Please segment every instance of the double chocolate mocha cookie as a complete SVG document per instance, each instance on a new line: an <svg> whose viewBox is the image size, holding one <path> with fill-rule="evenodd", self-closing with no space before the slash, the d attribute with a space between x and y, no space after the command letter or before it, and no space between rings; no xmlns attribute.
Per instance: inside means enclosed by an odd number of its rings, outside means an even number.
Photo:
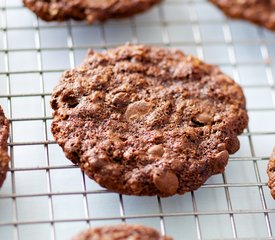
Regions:
<svg viewBox="0 0 275 240"><path fill-rule="evenodd" d="M56 141L62 148L68 158L77 165L91 178L107 189L124 194L169 196L177 193L182 194L199 188L211 175L223 172L228 161L229 154L236 152L239 148L239 142L237 136L242 133L248 122L248 117L245 106L245 98L241 88L231 79L220 71L218 67L206 64L196 58L186 55L180 51L141 45L126 45L100 53L90 51L83 64L76 68L65 72L52 93L51 105L54 110L52 128L52 132Z"/></svg>
<svg viewBox="0 0 275 240"><path fill-rule="evenodd" d="M83 232L77 236L72 239L75 240L127 240L172 240L172 238L166 236L162 236L155 230L151 228L145 226L139 225L135 225L119 224L121 225L108 226L93 228L90 229Z"/></svg>
<svg viewBox="0 0 275 240"><path fill-rule="evenodd" d="M97 21L103 21L110 18L121 18L131 16L138 13L142 12L148 9L154 5L160 2L161 0L97 0L23 0L24 4L41 18L46 21L62 21L70 19L79 20L85 20L90 23Z"/></svg>
<svg viewBox="0 0 275 240"><path fill-rule="evenodd" d="M0 187L1 187L6 177L6 172L7 174L9 160L8 151L8 146L7 141L9 133L9 123L5 116L1 106L0 107Z"/></svg>
<svg viewBox="0 0 275 240"><path fill-rule="evenodd" d="M268 166L267 172L269 179L268 185L271 191L271 194L274 199L275 199L275 148L274 146L272 154L269 161Z"/></svg>
<svg viewBox="0 0 275 240"><path fill-rule="evenodd" d="M274 31L275 29L275 0L209 0L217 6L228 16L234 18L244 19Z"/></svg>

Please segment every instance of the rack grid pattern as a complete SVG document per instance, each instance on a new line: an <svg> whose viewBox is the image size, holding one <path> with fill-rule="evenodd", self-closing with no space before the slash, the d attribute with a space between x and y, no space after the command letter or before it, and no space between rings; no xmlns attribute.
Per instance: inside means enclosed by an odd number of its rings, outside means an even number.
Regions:
<svg viewBox="0 0 275 240"><path fill-rule="evenodd" d="M228 20L213 6L205 0L167 0L145 13L132 18L88 26L84 22L46 23L38 19L27 9L23 7L20 0L0 0L0 102L10 120L11 132L9 143L11 162L7 178L0 192L0 239L10 239L21 240L42 239L49 240L68 239L83 229L93 226L124 222L145 224L177 239L275 239L275 201L271 198L267 184L266 166L275 140L275 34L245 22ZM54 141L50 131L51 113L49 102L52 89L65 69L74 67L81 62L88 48L92 48L99 51L119 45L126 42L151 44L179 48L208 62L216 64L243 86L246 95L250 121L248 129L240 136L241 148L235 155L231 156L225 173L211 177L199 190L184 195L167 198L126 196L106 191L84 175L78 168L65 159L64 154Z"/></svg>

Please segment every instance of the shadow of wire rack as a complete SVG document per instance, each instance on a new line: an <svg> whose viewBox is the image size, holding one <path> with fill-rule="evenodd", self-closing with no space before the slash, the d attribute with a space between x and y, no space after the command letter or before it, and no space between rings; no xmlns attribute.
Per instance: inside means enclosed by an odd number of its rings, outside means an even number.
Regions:
<svg viewBox="0 0 275 240"><path fill-rule="evenodd" d="M241 238L275 239L275 201L271 198L267 185L266 168L268 157L275 142L275 34L242 21L231 21L209 3L202 0L168 0L148 12L133 18L88 26L84 22L46 23L39 20L29 11L23 7L20 0L0 0L0 102L11 121L11 133L9 146L11 159L10 169L4 185L0 192L0 239L30 240L35 239L46 240L67 239L87 227L124 222L131 223L141 223L155 228L177 239L228 239ZM212 63L217 64L243 86L246 96L250 119L249 128L240 138L242 148L235 155L231 156L225 173L211 178L196 192L169 198L123 196L106 191L82 174L80 170L65 159L64 155L53 139L50 131L51 111L49 104L51 90L56 84L62 71L79 64L90 47L99 51L125 42L156 44L167 47L176 47Z"/></svg>

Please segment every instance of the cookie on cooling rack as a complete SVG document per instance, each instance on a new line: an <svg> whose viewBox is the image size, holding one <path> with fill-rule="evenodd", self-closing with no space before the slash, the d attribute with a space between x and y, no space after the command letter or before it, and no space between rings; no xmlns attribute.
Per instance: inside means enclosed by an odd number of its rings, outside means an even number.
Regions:
<svg viewBox="0 0 275 240"><path fill-rule="evenodd" d="M231 79L220 71L218 67L206 64L196 58L186 55L180 51L141 45L126 45L100 53L90 51L83 64L76 68L65 72L52 93L51 105L54 110L52 128L52 132L56 141L63 149L67 157L76 164L91 178L107 189L123 194L168 196L194 190L201 186L211 175L223 172L228 160L229 154L236 152L239 148L239 143L237 135L242 133L248 122L248 118L245 106L245 98L241 88Z"/></svg>
<svg viewBox="0 0 275 240"><path fill-rule="evenodd" d="M228 16L232 18L242 19L247 20L254 23L267 28L274 31L275 29L275 0L209 0L217 6Z"/></svg>
<svg viewBox="0 0 275 240"><path fill-rule="evenodd" d="M5 116L1 106L0 107L0 187L1 187L6 177L6 175L8 167L9 160L8 151L8 146L7 141L9 133L9 123Z"/></svg>
<svg viewBox="0 0 275 240"><path fill-rule="evenodd" d="M271 190L271 194L275 200L275 148L274 146L273 151L268 164L267 172L269 179L268 185Z"/></svg>
<svg viewBox="0 0 275 240"><path fill-rule="evenodd" d="M77 236L72 239L75 240L107 240L105 239L112 240L129 240L127 239L136 240L172 240L172 238L166 236L162 236L155 230L151 228L144 226L140 225L136 225L120 224L121 225L107 226L100 227L94 228L92 228L83 232Z"/></svg>
<svg viewBox="0 0 275 240"><path fill-rule="evenodd" d="M81 20L85 20L90 23L97 21L103 21L110 18L121 18L131 16L138 13L142 12L148 9L154 5L160 2L161 0L97 0L23 0L24 4L41 18L46 21L62 21L70 19Z"/></svg>

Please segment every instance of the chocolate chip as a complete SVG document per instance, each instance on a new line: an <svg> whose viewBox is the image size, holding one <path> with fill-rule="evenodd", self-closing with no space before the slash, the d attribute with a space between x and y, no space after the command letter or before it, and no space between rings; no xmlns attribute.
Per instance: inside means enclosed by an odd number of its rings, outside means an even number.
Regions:
<svg viewBox="0 0 275 240"><path fill-rule="evenodd" d="M158 157L161 157L163 155L164 151L164 149L162 145L154 145L148 149L148 153L151 155Z"/></svg>
<svg viewBox="0 0 275 240"><path fill-rule="evenodd" d="M226 149L226 144L224 143L220 143L219 145L218 143L217 149L220 151L222 151Z"/></svg>
<svg viewBox="0 0 275 240"><path fill-rule="evenodd" d="M148 113L151 109L152 105L148 102L142 101L138 101L133 103L132 103L129 105L128 106L125 113L125 118L126 116L127 121L129 121L133 119L137 119L142 117Z"/></svg>
<svg viewBox="0 0 275 240"><path fill-rule="evenodd" d="M126 104L130 101L128 94L124 92L121 92L117 93L114 97L113 96L112 103L117 106L122 106Z"/></svg>
<svg viewBox="0 0 275 240"><path fill-rule="evenodd" d="M224 150L225 151L222 151L217 154L216 154L215 159L216 161L215 160L214 172L219 173L224 171L224 168L228 161L229 155L228 151Z"/></svg>
<svg viewBox="0 0 275 240"><path fill-rule="evenodd" d="M164 171L156 171L153 175L153 181L157 189L163 194L168 195L172 195L176 193L179 186L179 181L175 173L174 174L171 170L168 170Z"/></svg>
<svg viewBox="0 0 275 240"><path fill-rule="evenodd" d="M206 125L211 124L212 120L212 117L207 113L203 112L199 114L192 120L196 123L200 125L204 125L202 126Z"/></svg>

